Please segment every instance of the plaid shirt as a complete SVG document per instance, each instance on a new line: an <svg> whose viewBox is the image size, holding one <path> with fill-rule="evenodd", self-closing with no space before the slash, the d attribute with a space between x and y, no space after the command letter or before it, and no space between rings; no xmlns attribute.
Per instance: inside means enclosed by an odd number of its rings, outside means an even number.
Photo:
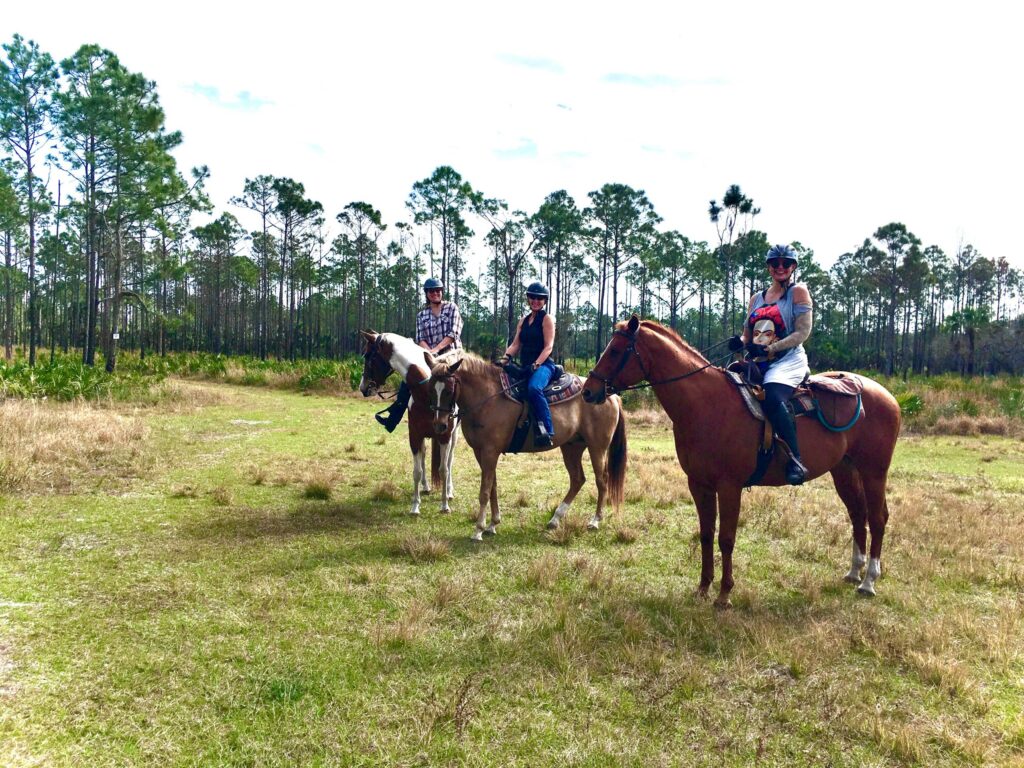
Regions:
<svg viewBox="0 0 1024 768"><path fill-rule="evenodd" d="M432 348L438 344L446 337L451 337L455 340L449 348L460 348L463 323L458 307L454 302L442 301L440 315L435 317L429 305L420 311L417 316L416 339L417 343L424 341Z"/></svg>

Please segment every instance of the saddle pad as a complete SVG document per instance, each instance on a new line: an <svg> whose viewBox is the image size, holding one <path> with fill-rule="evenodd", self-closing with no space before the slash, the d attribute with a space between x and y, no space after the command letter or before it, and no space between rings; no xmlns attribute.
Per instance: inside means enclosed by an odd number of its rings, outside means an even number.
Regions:
<svg viewBox="0 0 1024 768"><path fill-rule="evenodd" d="M583 380L578 376L567 372L550 382L543 392L547 402L553 404L573 398L581 392L583 387ZM520 403L524 402L527 390L526 386L527 380L521 380L513 383L505 371L500 371L500 382L505 396L515 402Z"/></svg>
<svg viewBox="0 0 1024 768"><path fill-rule="evenodd" d="M827 372L808 376L807 383L810 388L842 396L855 397L863 392L863 381L857 376L843 372Z"/></svg>
<svg viewBox="0 0 1024 768"><path fill-rule="evenodd" d="M764 422L765 418L761 402L756 398L750 386L749 387L739 373L727 369L725 372L731 381L736 385L749 412L757 420ZM788 404L794 416L800 416L814 413L818 406L817 402L810 391L803 387L795 391Z"/></svg>

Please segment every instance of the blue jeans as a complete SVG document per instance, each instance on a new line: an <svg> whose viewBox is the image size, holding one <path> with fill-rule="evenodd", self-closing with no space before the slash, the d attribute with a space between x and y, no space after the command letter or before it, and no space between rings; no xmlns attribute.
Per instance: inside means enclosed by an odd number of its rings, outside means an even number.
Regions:
<svg viewBox="0 0 1024 768"><path fill-rule="evenodd" d="M553 430L549 406L543 394L543 389L550 383L555 371L554 365L550 360L546 360L530 377L527 389L527 397L536 420L544 425L549 435L553 434Z"/></svg>

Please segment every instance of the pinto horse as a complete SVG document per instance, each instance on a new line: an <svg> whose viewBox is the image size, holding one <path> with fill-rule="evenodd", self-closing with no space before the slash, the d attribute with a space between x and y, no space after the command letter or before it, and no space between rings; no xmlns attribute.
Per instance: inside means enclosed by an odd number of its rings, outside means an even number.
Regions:
<svg viewBox="0 0 1024 768"><path fill-rule="evenodd" d="M749 414L735 386L728 380L723 369L714 367L672 330L634 315L628 322L620 322L584 386L584 400L599 405L607 395L646 380L673 422L676 452L698 511L702 557L701 576L696 593L706 598L714 577L714 541L717 512L721 522L718 541L722 559L722 578L715 606L728 607L733 586L732 557L739 516L742 487L754 470L762 425ZM900 427L900 408L887 389L867 377L858 377L863 383L863 415L850 429L840 432L829 431L816 420L797 418L798 439L809 479L830 472L837 491L849 513L853 536L851 567L844 580L858 585L858 593L875 595L875 582L881 573L880 557L888 513L886 498L887 475ZM785 485L785 457L777 454L760 484ZM866 560L866 523L871 533L870 559ZM860 577L867 560L866 574Z"/></svg>
<svg viewBox="0 0 1024 768"><path fill-rule="evenodd" d="M481 472L479 508L473 540L480 541L484 535L494 535L501 520L497 493L496 468L499 457L508 448L523 406L504 396L499 368L470 353L466 353L454 362L439 359L431 371L432 385L431 408L437 420L452 409L451 399L455 401L462 416L462 430L466 440L474 450ZM624 415L619 397L608 398L598 407L586 406L578 396L550 406L554 430L553 445L538 449L528 439L523 451L560 449L570 480L570 488L548 523L548 529L556 528L586 480L581 459L583 452L588 448L598 490L596 513L587 526L593 531L599 528L607 498L617 511L622 502L628 449ZM489 502L491 510L491 524L485 527L485 514Z"/></svg>
<svg viewBox="0 0 1024 768"><path fill-rule="evenodd" d="M404 378L412 393L408 414L410 449L413 455L413 500L409 515L420 515L420 491L430 493L431 481L441 489L441 513L450 511L449 501L454 497L452 470L457 436L458 416L449 413L443 423L436 427L428 406L430 368L433 362L428 353L411 339L395 334L365 330L360 332L365 341L363 373L359 388L364 397L374 394L394 370ZM424 445L427 437L432 438L432 464L430 478L426 474Z"/></svg>

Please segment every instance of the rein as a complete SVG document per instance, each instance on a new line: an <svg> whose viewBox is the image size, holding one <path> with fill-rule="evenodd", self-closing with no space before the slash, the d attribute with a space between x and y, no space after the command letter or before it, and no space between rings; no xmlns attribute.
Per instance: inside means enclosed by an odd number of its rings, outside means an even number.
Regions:
<svg viewBox="0 0 1024 768"><path fill-rule="evenodd" d="M589 375L605 384L606 392L612 394L651 387L684 379L699 373L732 356L731 351L712 360L700 367L680 375L656 381L649 381L649 375L636 347L636 335L617 329L612 334L626 337L629 341L615 370L608 377L602 376L592 369ZM626 387L617 387L612 382L621 372L629 362L631 353L636 357L642 373L647 381ZM728 339L715 344L700 352L703 355L728 343Z"/></svg>

